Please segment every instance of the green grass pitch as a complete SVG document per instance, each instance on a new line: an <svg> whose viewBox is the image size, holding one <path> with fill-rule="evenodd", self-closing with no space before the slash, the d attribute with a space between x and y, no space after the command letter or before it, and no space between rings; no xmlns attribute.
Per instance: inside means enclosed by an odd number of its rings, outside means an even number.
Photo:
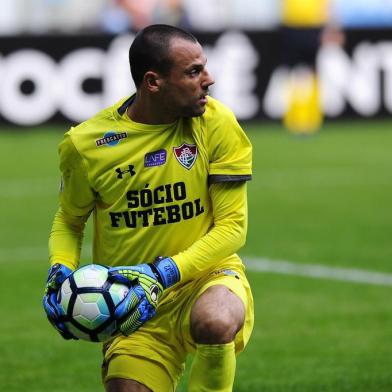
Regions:
<svg viewBox="0 0 392 392"><path fill-rule="evenodd" d="M248 242L240 253L244 258L282 260L304 264L319 264L339 268L353 268L392 274L392 122L374 122L347 122L327 124L319 134L311 137L294 137L276 125L244 125L254 145L254 177L248 188L250 212ZM364 284L264 272L249 271L255 302L256 323L252 339L246 350L238 359L235 392L377 392L392 391L392 286ZM59 337L45 319L41 304L42 293L48 265L46 244L52 218L56 208L59 178L56 147L62 136L62 130L58 128L24 130L0 129L0 208L1 216L0 249L0 389L9 392L21 391L38 392L53 390L64 392L88 392L103 390L100 381L100 345L83 342L66 342ZM178 390L186 391L186 375ZM87 252L82 258L89 263Z"/></svg>

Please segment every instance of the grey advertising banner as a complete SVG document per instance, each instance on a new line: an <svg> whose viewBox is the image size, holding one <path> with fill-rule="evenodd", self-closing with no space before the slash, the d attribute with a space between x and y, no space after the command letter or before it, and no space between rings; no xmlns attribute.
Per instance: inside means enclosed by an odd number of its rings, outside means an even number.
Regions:
<svg viewBox="0 0 392 392"><path fill-rule="evenodd" d="M76 123L84 120L100 110L134 91L128 64L128 49L135 35L129 34L118 36L97 35L89 36L56 36L0 37L0 123L30 126L56 121ZM282 52L278 32L260 32L226 31L219 33L194 33L204 47L208 58L208 68L216 81L210 93L230 106L240 120L280 119L285 109L285 91L291 72L281 64ZM346 32L346 42L344 46L326 45L319 50L317 58L317 68L321 83L322 103L326 116L330 118L340 118L346 116L366 118L389 115L392 111L392 30L352 30Z"/></svg>

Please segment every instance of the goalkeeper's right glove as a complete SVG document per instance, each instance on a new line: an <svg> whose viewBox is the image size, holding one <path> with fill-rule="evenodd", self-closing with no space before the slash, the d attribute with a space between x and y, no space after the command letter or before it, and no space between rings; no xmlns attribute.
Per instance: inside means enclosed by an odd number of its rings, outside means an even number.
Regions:
<svg viewBox="0 0 392 392"><path fill-rule="evenodd" d="M65 266L59 263L52 265L48 272L48 276L45 289L45 293L43 299L43 306L48 318L50 322L61 335L65 339L77 339L66 327L62 321L60 321L60 318L63 314L62 310L57 301L58 292L62 284L72 272L72 270Z"/></svg>
<svg viewBox="0 0 392 392"><path fill-rule="evenodd" d="M165 289L172 286L180 280L180 276L178 268L174 261L169 257L160 257L151 264L142 264L134 266L111 267L108 272L109 280L132 287L127 296L116 309L116 316L120 319L126 319L120 325L120 329L121 333L127 336L134 332L155 315L159 299Z"/></svg>

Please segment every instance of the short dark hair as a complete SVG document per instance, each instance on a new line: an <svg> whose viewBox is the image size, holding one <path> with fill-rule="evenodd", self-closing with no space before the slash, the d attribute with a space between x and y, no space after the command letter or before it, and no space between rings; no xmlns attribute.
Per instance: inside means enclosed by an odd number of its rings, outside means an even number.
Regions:
<svg viewBox="0 0 392 392"><path fill-rule="evenodd" d="M129 50L129 60L131 72L136 88L139 88L147 71L152 70L159 72L165 75L169 73L173 61L170 57L170 53L169 49L172 38L179 38L193 42L199 42L192 34L181 29L173 26L161 24L155 24L142 29L136 36Z"/></svg>

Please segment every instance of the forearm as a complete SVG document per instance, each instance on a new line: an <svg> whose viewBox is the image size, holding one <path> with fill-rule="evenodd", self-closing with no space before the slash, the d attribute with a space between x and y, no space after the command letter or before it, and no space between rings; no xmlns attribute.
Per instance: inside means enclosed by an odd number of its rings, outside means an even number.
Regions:
<svg viewBox="0 0 392 392"><path fill-rule="evenodd" d="M238 251L245 243L247 228L247 208L246 183L221 183L211 185L210 192L213 204L214 218L214 225L208 233L197 241L189 248L173 257L180 271L181 281L186 281L191 279L203 272L212 268L216 263Z"/></svg>
<svg viewBox="0 0 392 392"><path fill-rule="evenodd" d="M60 207L55 215L49 240L49 247L50 261L51 265L58 263L65 265L70 268L73 269L77 268L79 262L83 236L85 226L88 216L76 217L69 215Z"/></svg>

